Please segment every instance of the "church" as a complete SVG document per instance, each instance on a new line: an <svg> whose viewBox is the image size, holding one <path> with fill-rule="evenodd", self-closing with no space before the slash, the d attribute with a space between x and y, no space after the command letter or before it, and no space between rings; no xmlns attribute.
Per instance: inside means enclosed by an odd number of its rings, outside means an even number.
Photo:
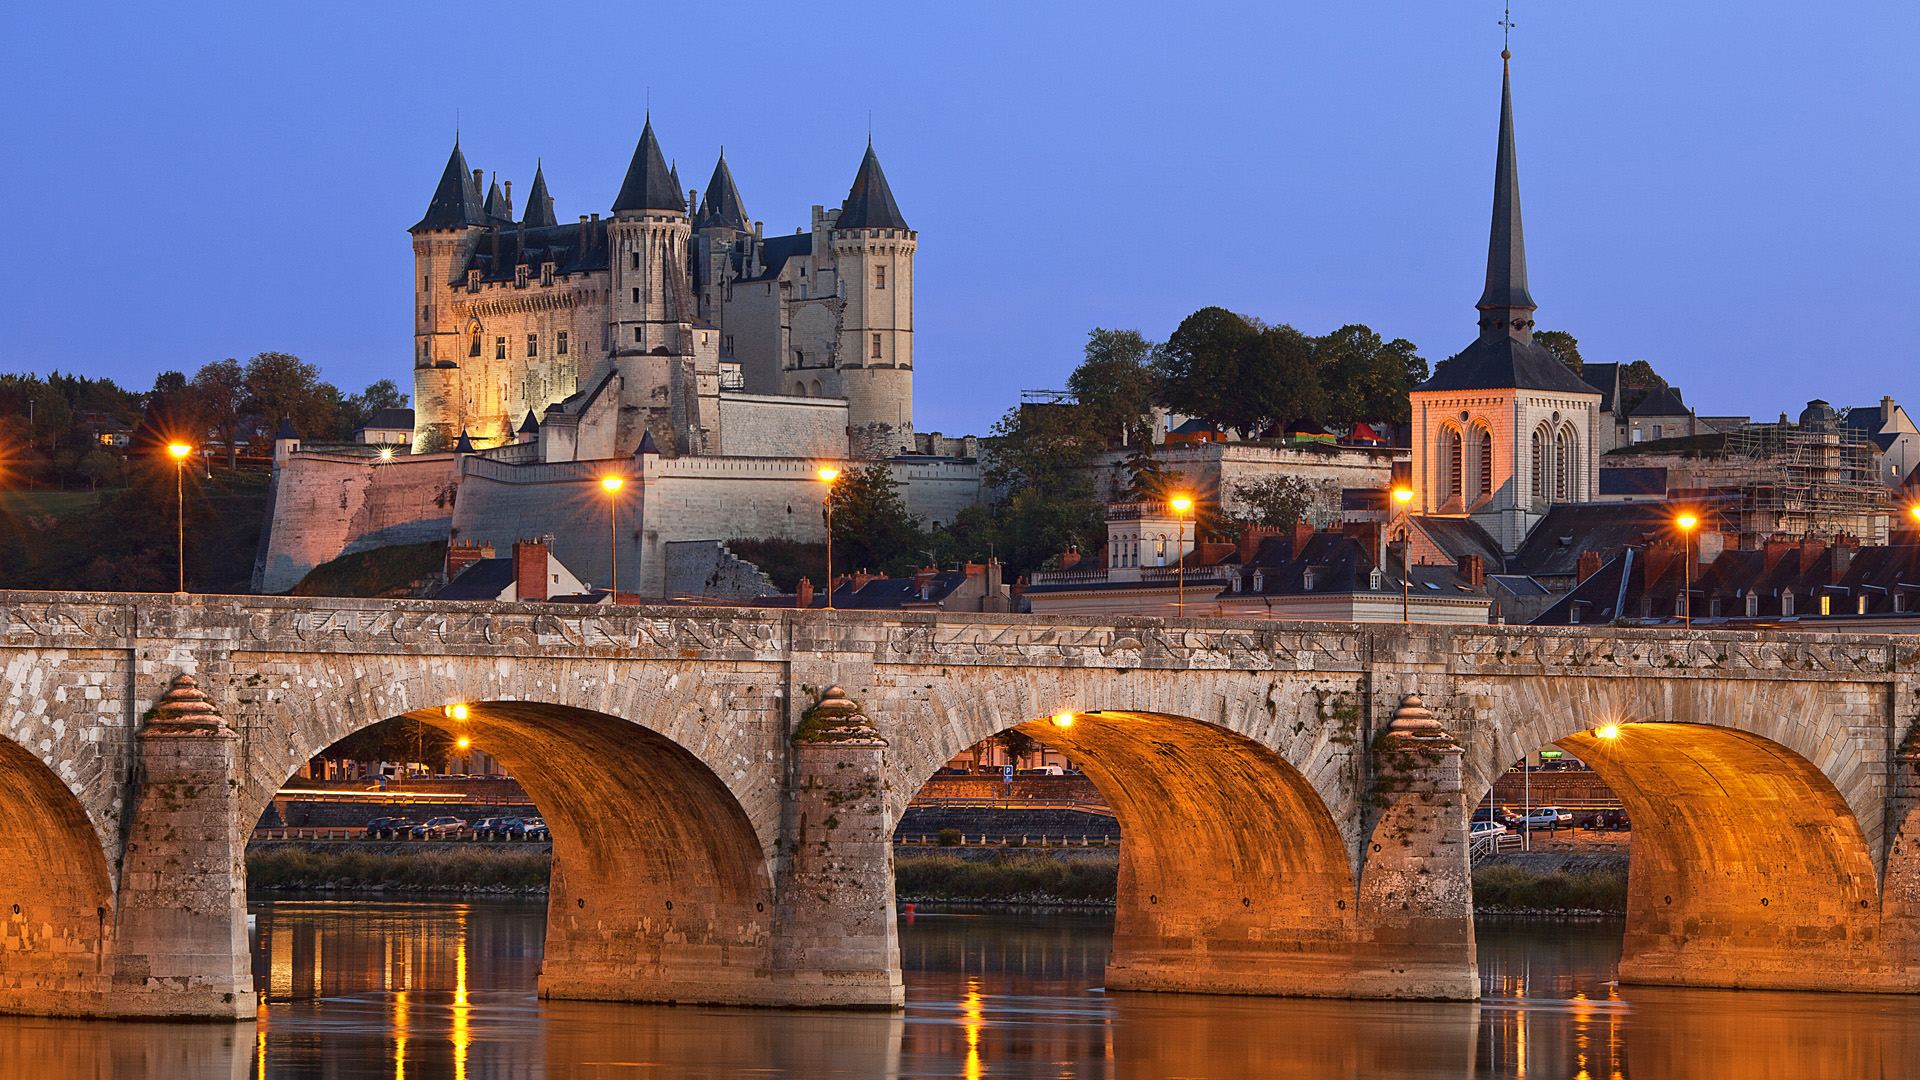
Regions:
<svg viewBox="0 0 1920 1080"><path fill-rule="evenodd" d="M470 167L457 141L422 219L410 229L419 291L414 339L415 453L452 449L463 435L475 450L505 445L536 431L544 462L627 457L648 434L663 455L881 457L912 451L913 293L917 236L901 213L870 141L839 208L812 207L811 231L769 238L749 217L723 153L704 192L682 189L648 118L609 212L561 223L542 167L538 166L516 219L511 182L482 187L484 173Z"/></svg>

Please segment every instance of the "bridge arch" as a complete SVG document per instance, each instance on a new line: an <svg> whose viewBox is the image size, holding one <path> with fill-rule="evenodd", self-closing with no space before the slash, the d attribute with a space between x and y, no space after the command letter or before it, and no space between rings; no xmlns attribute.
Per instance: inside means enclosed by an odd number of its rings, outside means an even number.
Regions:
<svg viewBox="0 0 1920 1080"><path fill-rule="evenodd" d="M74 1011L74 1003L104 990L112 970L106 958L114 938L115 904L110 867L92 819L68 785L38 757L11 739L0 735L0 845L0 1012Z"/></svg>
<svg viewBox="0 0 1920 1080"><path fill-rule="evenodd" d="M778 830L778 819L757 822L738 796L740 779L756 779L737 767L730 783L676 725L683 704L697 710L708 688L697 675L667 688L684 692L611 699L598 688L534 664L516 664L515 697L466 697L461 690L505 689L501 682L454 674L437 686L391 682L378 685L403 688L414 707L398 714L462 736L501 761L525 788L549 824L554 854L541 989L543 996L581 999L728 1002L762 1002L775 924L776 850L762 830ZM269 781L254 784L242 813L256 819L296 766L353 732L392 717L372 694L283 693L277 699L288 755Z"/></svg>
<svg viewBox="0 0 1920 1080"><path fill-rule="evenodd" d="M1495 774L1541 745L1556 744L1588 764L1618 796L1633 822L1626 935L1620 973L1626 981L1687 985L1849 990L1878 988L1861 979L1883 967L1879 865L1883 819L1861 811L1882 805L1885 774L1865 767L1850 734L1863 738L1869 730L1833 703L1850 701L1827 686L1788 682L1743 684L1733 689L1703 681L1673 680L1626 687L1604 680L1531 680L1521 694L1527 703L1501 702L1527 719L1499 731L1468 788L1469 800L1484 800Z"/></svg>

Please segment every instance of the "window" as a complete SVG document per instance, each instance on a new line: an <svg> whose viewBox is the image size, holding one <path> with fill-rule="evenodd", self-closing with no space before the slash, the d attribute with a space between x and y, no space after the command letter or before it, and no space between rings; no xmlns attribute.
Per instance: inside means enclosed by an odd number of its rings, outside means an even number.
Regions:
<svg viewBox="0 0 1920 1080"><path fill-rule="evenodd" d="M799 268L798 274L801 279L807 279L807 270L804 265Z"/></svg>
<svg viewBox="0 0 1920 1080"><path fill-rule="evenodd" d="M1783 590L1781 594L1781 616L1791 616L1795 614L1794 593L1790 590Z"/></svg>
<svg viewBox="0 0 1920 1080"><path fill-rule="evenodd" d="M794 362L796 367L805 367L803 350L796 349L794 353Z"/></svg>
<svg viewBox="0 0 1920 1080"><path fill-rule="evenodd" d="M569 354L569 335L567 331L561 331L557 333L556 348L557 355L565 356Z"/></svg>
<svg viewBox="0 0 1920 1080"><path fill-rule="evenodd" d="M636 250L631 253L631 269L637 270L641 268L640 263L640 253Z"/></svg>
<svg viewBox="0 0 1920 1080"><path fill-rule="evenodd" d="M430 291L430 282L429 278L423 276L422 283L422 291L425 292Z"/></svg>
<svg viewBox="0 0 1920 1080"><path fill-rule="evenodd" d="M1483 427L1478 430L1477 450L1478 494L1482 496L1491 496L1493 488L1493 439L1489 429Z"/></svg>
<svg viewBox="0 0 1920 1080"><path fill-rule="evenodd" d="M634 327L634 339L636 343L643 343L643 327Z"/></svg>
<svg viewBox="0 0 1920 1080"><path fill-rule="evenodd" d="M871 334L871 358L876 359L881 359L883 355L882 340L882 335L878 333Z"/></svg>
<svg viewBox="0 0 1920 1080"><path fill-rule="evenodd" d="M1831 614L1831 595L1824 594L1819 597L1819 613L1824 616Z"/></svg>
<svg viewBox="0 0 1920 1080"><path fill-rule="evenodd" d="M875 288L883 290L886 288L886 268L878 265L875 269Z"/></svg>
<svg viewBox="0 0 1920 1080"><path fill-rule="evenodd" d="M471 333L469 357L479 358L482 354L482 335L480 330L476 328Z"/></svg>
<svg viewBox="0 0 1920 1080"><path fill-rule="evenodd" d="M538 334L531 333L526 336L526 356L529 358L537 358L539 355L538 340Z"/></svg>
<svg viewBox="0 0 1920 1080"><path fill-rule="evenodd" d="M542 263L541 276L541 284L544 286L552 286L554 283L555 267L552 262Z"/></svg>
<svg viewBox="0 0 1920 1080"><path fill-rule="evenodd" d="M641 302L641 290L638 286L631 289L631 299L633 303L637 304Z"/></svg>
<svg viewBox="0 0 1920 1080"><path fill-rule="evenodd" d="M1757 617L1759 613L1759 602L1758 594L1754 592L1748 592L1745 598L1745 613L1747 617Z"/></svg>
<svg viewBox="0 0 1920 1080"><path fill-rule="evenodd" d="M1570 430L1563 428L1556 438L1556 464L1555 493L1558 501L1569 502L1573 500L1573 481L1574 471L1573 448L1573 437Z"/></svg>
<svg viewBox="0 0 1920 1080"><path fill-rule="evenodd" d="M1905 595L1895 591L1892 596L1892 610L1896 613L1904 613L1906 609Z"/></svg>
<svg viewBox="0 0 1920 1080"><path fill-rule="evenodd" d="M1446 490L1448 498L1460 498L1463 493L1463 441L1460 429L1449 427L1445 435L1445 447Z"/></svg>
<svg viewBox="0 0 1920 1080"><path fill-rule="evenodd" d="M516 265L515 272L515 284L516 288L525 288L528 282L528 269L525 264Z"/></svg>
<svg viewBox="0 0 1920 1080"><path fill-rule="evenodd" d="M495 337L495 358L503 360L507 358L507 338L504 335Z"/></svg>
<svg viewBox="0 0 1920 1080"><path fill-rule="evenodd" d="M1866 595L1862 594L1856 598L1856 614L1863 615L1867 614L1868 603L1868 599Z"/></svg>

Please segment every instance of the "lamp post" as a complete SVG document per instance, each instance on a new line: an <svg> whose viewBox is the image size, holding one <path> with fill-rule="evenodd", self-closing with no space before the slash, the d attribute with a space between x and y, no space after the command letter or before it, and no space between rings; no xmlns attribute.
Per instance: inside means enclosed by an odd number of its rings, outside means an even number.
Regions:
<svg viewBox="0 0 1920 1080"><path fill-rule="evenodd" d="M1402 588L1403 596L1403 623L1410 623L1410 588L1409 584L1410 566L1410 554L1409 533L1403 517L1403 523L1398 532L1403 558ZM1403 515L1414 494L1410 488L1396 488L1393 492L1393 497L1399 505Z"/></svg>
<svg viewBox="0 0 1920 1080"><path fill-rule="evenodd" d="M192 451L192 446L177 442L169 444L168 451L174 460L176 467L176 502L178 575L178 592L182 594L186 593L184 571L184 512L183 479L184 465Z"/></svg>
<svg viewBox="0 0 1920 1080"><path fill-rule="evenodd" d="M624 478L617 475L609 475L602 478L600 483L609 496L610 556L610 600L614 605L618 605L617 580L617 496L624 484Z"/></svg>
<svg viewBox="0 0 1920 1080"><path fill-rule="evenodd" d="M827 488L824 501L826 530L826 560L825 587L826 595L825 608L830 611L833 607L834 580L832 573L832 506L833 486L840 473L839 469L831 467L820 467L816 473Z"/></svg>
<svg viewBox="0 0 1920 1080"><path fill-rule="evenodd" d="M1177 602L1177 617L1184 617L1184 576L1185 546L1185 525L1186 515L1193 505L1192 499L1186 495L1176 494L1169 502L1176 516L1177 534L1176 553L1178 557L1177 572L1178 583Z"/></svg>
<svg viewBox="0 0 1920 1080"><path fill-rule="evenodd" d="M1691 629L1691 556L1690 541L1691 531L1698 525L1698 518L1691 514L1683 514L1676 518L1676 523L1681 531L1683 543L1683 590L1681 598L1684 609L1684 627Z"/></svg>

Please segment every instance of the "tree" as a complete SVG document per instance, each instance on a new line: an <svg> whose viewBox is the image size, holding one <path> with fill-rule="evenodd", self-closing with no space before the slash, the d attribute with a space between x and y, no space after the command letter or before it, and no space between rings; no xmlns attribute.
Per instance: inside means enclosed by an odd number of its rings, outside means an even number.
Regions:
<svg viewBox="0 0 1920 1080"><path fill-rule="evenodd" d="M1328 482L1316 483L1300 476L1282 475L1236 484L1232 490L1234 508L1229 517L1235 524L1287 528L1299 522L1317 523L1338 508L1338 489Z"/></svg>
<svg viewBox="0 0 1920 1080"><path fill-rule="evenodd" d="M1578 340L1569 332L1557 330L1535 331L1533 338L1535 343L1545 348L1577 375L1583 371L1583 360L1580 353Z"/></svg>
<svg viewBox="0 0 1920 1080"><path fill-rule="evenodd" d="M1314 352L1320 383L1325 388L1326 408L1318 419L1341 426L1380 421L1403 423L1410 419L1410 390L1428 377L1427 362L1418 356L1415 345L1403 338L1384 343L1378 334L1365 325L1351 324L1314 340Z"/></svg>
<svg viewBox="0 0 1920 1080"><path fill-rule="evenodd" d="M1159 398L1170 410L1203 418L1213 425L1249 432L1263 415L1247 385L1248 362L1258 346L1261 333L1249 319L1217 306L1200 309L1182 321L1153 360Z"/></svg>
<svg viewBox="0 0 1920 1080"><path fill-rule="evenodd" d="M997 734L994 738L1005 752L1009 762L1017 767L1021 760L1043 749L1043 745L1027 734L1016 729L1008 729Z"/></svg>
<svg viewBox="0 0 1920 1080"><path fill-rule="evenodd" d="M419 762L433 769L444 769L456 752L456 742L453 736L442 729L407 716L400 716L369 726L333 744L321 756L342 760L365 762Z"/></svg>
<svg viewBox="0 0 1920 1080"><path fill-rule="evenodd" d="M1620 371L1621 396L1624 400L1617 404L1617 415L1624 416L1629 415L1652 393L1669 385L1656 373L1649 362L1643 359L1633 361L1623 366Z"/></svg>
<svg viewBox="0 0 1920 1080"><path fill-rule="evenodd" d="M1314 340L1291 326L1283 324L1262 329L1253 345L1243 369L1241 390L1248 400L1245 407L1248 422L1236 425L1244 436L1271 425L1288 423L1300 419L1321 419L1326 407L1326 400L1316 360Z"/></svg>
<svg viewBox="0 0 1920 1080"><path fill-rule="evenodd" d="M1067 388L1078 405L1089 414L1088 422L1093 432L1128 445L1151 442L1155 384L1151 361L1155 346L1137 331L1096 328L1090 332L1083 361L1067 379Z"/></svg>
<svg viewBox="0 0 1920 1080"><path fill-rule="evenodd" d="M194 376L191 382L198 410L205 427L227 446L229 469L236 467L238 442L246 396L245 372L237 360L230 358L205 364Z"/></svg>
<svg viewBox="0 0 1920 1080"><path fill-rule="evenodd" d="M244 376L248 411L262 417L271 428L282 418L292 419L296 431L312 436L332 432L338 391L321 380L318 368L290 354L264 351L247 362Z"/></svg>
<svg viewBox="0 0 1920 1080"><path fill-rule="evenodd" d="M845 470L830 492L833 503L833 533L839 567L853 565L885 572L890 569L906 571L916 564L924 536L907 511L888 463L878 460L864 467Z"/></svg>
<svg viewBox="0 0 1920 1080"><path fill-rule="evenodd" d="M401 393L396 383L390 379L382 379L370 384L360 394L340 397L336 405L337 413L335 436L343 441L351 440L354 432L371 420L381 410L389 408L405 408L409 400L408 395ZM508 434L509 441L513 435L510 427Z"/></svg>

